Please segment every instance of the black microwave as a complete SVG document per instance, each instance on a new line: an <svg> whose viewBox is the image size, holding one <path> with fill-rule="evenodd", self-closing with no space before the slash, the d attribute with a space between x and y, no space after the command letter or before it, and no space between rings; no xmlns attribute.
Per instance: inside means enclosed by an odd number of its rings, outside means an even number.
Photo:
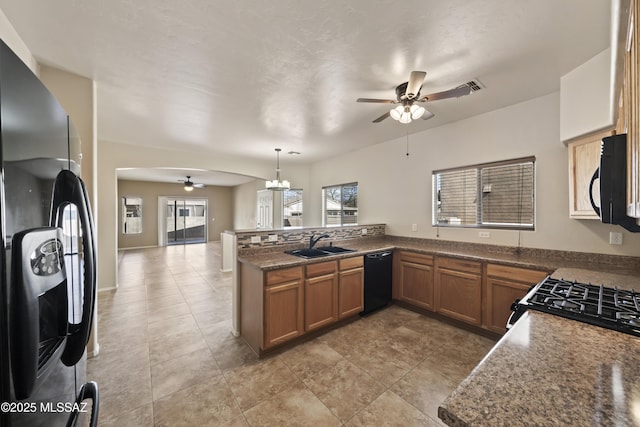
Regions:
<svg viewBox="0 0 640 427"><path fill-rule="evenodd" d="M600 165L591 178L589 189L589 196L592 207L603 223L620 225L629 231L640 232L640 228L637 224L635 219L626 215L627 158L626 133L603 138L601 144ZM596 205L593 196L593 186L599 177L600 208Z"/></svg>

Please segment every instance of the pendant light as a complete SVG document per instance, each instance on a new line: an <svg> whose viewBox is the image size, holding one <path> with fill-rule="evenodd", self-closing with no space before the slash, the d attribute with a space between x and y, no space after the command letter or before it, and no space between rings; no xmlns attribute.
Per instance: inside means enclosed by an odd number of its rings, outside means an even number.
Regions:
<svg viewBox="0 0 640 427"><path fill-rule="evenodd" d="M290 189L290 182L286 180L280 180L279 154L281 150L279 147L275 149L277 155L276 174L276 180L266 180L266 189L274 190L277 191L281 191Z"/></svg>

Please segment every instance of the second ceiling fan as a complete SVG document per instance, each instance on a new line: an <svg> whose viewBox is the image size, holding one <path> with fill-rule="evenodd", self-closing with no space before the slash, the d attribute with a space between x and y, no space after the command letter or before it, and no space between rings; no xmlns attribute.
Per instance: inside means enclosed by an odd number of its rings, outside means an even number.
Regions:
<svg viewBox="0 0 640 427"><path fill-rule="evenodd" d="M425 71L412 71L408 82L402 83L395 88L396 96L396 100L388 100L365 98L358 98L356 102L375 103L400 104L374 120L373 123L378 123L391 116L402 123L408 123L419 118L428 119L435 115L428 111L423 107L415 103L420 103L468 95L472 90L471 84L467 83L446 91L421 96L420 92L426 75Z"/></svg>

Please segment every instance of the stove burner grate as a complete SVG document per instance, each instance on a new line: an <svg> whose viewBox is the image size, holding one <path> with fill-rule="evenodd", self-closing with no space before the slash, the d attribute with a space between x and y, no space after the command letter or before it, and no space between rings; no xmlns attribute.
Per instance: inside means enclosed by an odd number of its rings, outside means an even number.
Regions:
<svg viewBox="0 0 640 427"><path fill-rule="evenodd" d="M548 277L532 288L522 301L516 304L514 322L527 308L550 313L599 326L635 335L640 337L640 295L633 290L627 290L574 282Z"/></svg>

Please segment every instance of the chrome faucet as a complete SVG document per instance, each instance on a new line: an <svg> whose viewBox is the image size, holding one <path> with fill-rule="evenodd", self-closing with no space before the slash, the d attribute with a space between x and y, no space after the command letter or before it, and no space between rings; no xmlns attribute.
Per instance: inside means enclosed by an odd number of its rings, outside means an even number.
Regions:
<svg viewBox="0 0 640 427"><path fill-rule="evenodd" d="M327 234L323 234L317 237L316 238L313 234L310 238L309 250L310 249L312 249L318 241L322 239L323 238L327 238L331 237Z"/></svg>

